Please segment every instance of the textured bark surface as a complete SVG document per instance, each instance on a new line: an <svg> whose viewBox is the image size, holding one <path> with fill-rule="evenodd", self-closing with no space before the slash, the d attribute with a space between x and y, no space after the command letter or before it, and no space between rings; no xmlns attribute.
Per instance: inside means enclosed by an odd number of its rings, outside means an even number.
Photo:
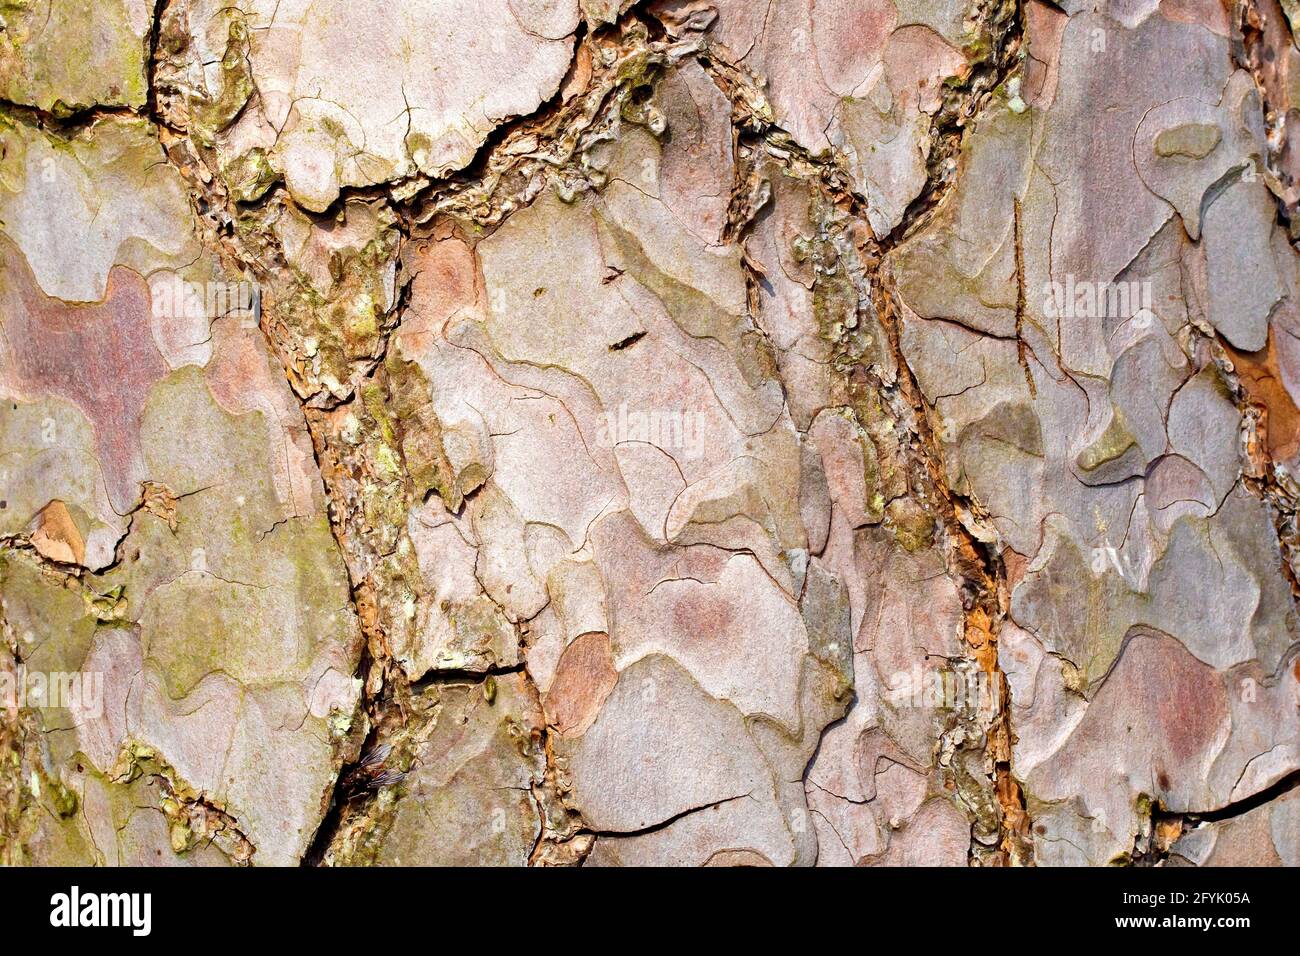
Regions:
<svg viewBox="0 0 1300 956"><path fill-rule="evenodd" d="M0 863L147 865L584 864L1296 865L1300 860L1300 625L1296 613L1300 432L1300 158L1291 3L1272 0L1118 0L1093 4L1031 0L156 0L3 0L0 24Z"/></svg>

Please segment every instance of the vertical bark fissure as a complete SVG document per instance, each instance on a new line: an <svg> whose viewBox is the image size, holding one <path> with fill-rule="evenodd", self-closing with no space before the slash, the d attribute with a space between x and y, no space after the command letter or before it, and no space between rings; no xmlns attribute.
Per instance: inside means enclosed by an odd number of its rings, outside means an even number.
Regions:
<svg viewBox="0 0 1300 956"><path fill-rule="evenodd" d="M325 815L302 862L307 866L327 863L329 851L350 824L367 828L366 807L374 802L379 788L398 784L403 774L394 764L410 765L414 748L437 720L437 710L416 705L421 689L446 681L475 684L489 694L496 672L433 674L414 687L395 658L379 618L381 596L370 572L358 573L361 565L375 566L386 557L353 538L349 525L357 518L336 478L344 464L337 456L325 415L362 404L357 400L369 386L387 387L387 358L410 302L410 276L405 276L373 356L359 364L360 375L341 399L324 391L306 392L292 373L295 357L292 343L281 340L265 311L259 329L280 363L306 419L316 463L326 494L330 525L349 577L351 608L361 626L364 643L359 674L363 682L360 709L367 719L364 739L352 739L323 807ZM414 229L443 213L456 211L492 229L536 197L515 198L511 176L522 162L508 151L510 137L538 128L565 158L577 154L584 132L617 112L633 85L652 81L657 54L647 52L642 74L610 69L588 103L562 104L559 93L533 113L498 126L465 171L432 183L407 199L399 199L388 186L342 189L338 206L355 199L387 202L399 215L400 244L409 242ZM191 142L180 133L167 137L168 155L198 198L195 209L205 226L207 244L238 272L250 273L271 287L276 264L283 265L283 255L272 245L273 261L244 246L227 226L242 210L220 189L218 177L207 184L195 176ZM537 745L544 756L543 779L532 787L537 817L537 837L528 863L564 862L581 865L592 843L579 835L581 820L561 797L550 726L543 725ZM616 36L640 21L634 8L599 32L605 37ZM522 675L539 713L542 699L526 663L508 671ZM173 129L155 116L154 53L150 54L150 115L168 135ZM155 52L167 0L159 0L150 47ZM398 421L397 453L410 497L410 474L405 464ZM573 841L568 851L548 855L548 844ZM575 57L589 35L580 28L575 41ZM644 44L645 28L633 42Z"/></svg>
<svg viewBox="0 0 1300 956"><path fill-rule="evenodd" d="M892 250L928 221L959 181L961 151L966 135L994 93L1020 69L1019 52L1025 40L1022 0L978 3L974 14L986 53L975 60L963 83L949 89L939 113L933 118L927 180L919 195L908 207L900 224L885 237L858 236L858 250L865 267L858 292L885 332L898 378L892 383L869 372L873 386L908 434L912 495L937 512L944 528L945 564L964 597L965 619L963 637L972 660L992 682L997 708L990 720L958 718L964 729L946 731L958 750L970 750L963 738L973 733L986 768L978 780L949 763L961 799L975 818L969 856L972 865L1033 865L1033 853L1026 799L1012 768L1011 692L997 655L997 634L1008 614L1007 572L998 549L977 539L971 526L990 527L985 509L948 487L941 448L930 426L926 402L902 347L900 323L893 304L896 294L885 264ZM706 47L699 59L733 103L734 140L781 159L786 173L811 185L826 203L865 223L868 199L853 187L844 156L836 149L817 156L797 144L792 136L754 106L766 102L760 83L717 47ZM740 243L763 199L753 202L753 170L738 162L732 208L749 214L731 223L729 236ZM1017 203L1018 353L1032 392L1033 388L1019 327L1024 308L1023 254L1020 249L1019 210ZM758 280L746 263L751 290ZM941 750L951 746L941 738L935 745Z"/></svg>

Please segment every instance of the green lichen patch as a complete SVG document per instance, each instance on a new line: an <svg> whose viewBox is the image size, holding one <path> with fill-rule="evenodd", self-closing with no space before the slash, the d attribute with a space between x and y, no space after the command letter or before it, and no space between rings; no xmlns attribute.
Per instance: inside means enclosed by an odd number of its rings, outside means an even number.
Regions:
<svg viewBox="0 0 1300 956"><path fill-rule="evenodd" d="M0 7L0 97L63 117L99 106L141 108L147 100L146 77L149 21L136 15L139 5L126 0L96 0L95 4L72 0L47 0L41 4L30 0L4 0Z"/></svg>

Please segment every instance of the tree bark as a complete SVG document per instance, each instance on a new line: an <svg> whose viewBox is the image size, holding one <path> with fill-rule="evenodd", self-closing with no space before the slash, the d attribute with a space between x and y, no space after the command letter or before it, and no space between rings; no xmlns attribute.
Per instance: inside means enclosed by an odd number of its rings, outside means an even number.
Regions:
<svg viewBox="0 0 1300 956"><path fill-rule="evenodd" d="M1102 865L1296 864L1300 851L1296 479L1300 456L1300 266L1289 68L1300 65L1288 4L1260 0L1121 3L677 0L319 0L52 0L4 5L0 71L0 863L137 865Z"/></svg>

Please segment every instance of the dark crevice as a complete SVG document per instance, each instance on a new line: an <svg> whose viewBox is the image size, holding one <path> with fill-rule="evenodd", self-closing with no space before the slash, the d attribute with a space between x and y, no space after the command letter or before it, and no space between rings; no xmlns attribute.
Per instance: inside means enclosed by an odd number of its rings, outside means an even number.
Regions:
<svg viewBox="0 0 1300 956"><path fill-rule="evenodd" d="M159 47L161 42L162 22L169 0L154 0L151 25L148 40L148 48L146 64L146 99L145 114L160 125L166 125L163 121L159 110L156 78L158 63Z"/></svg>
<svg viewBox="0 0 1300 956"><path fill-rule="evenodd" d="M983 44L983 55L976 59L964 83L946 87L942 105L932 121L930 136L932 145L927 160L927 182L921 193L908 205L901 220L885 241L901 239L913 233L925 224L959 177L960 155L965 136L994 93L1021 67L1020 52L1026 41L1025 30L1024 0L982 0L970 16L979 22L978 34Z"/></svg>
<svg viewBox="0 0 1300 956"><path fill-rule="evenodd" d="M1156 815L1180 818L1191 824L1216 823L1238 817L1284 796L1300 787L1300 768L1297 768L1270 786L1252 795L1230 803L1217 809L1204 811L1189 811L1178 814L1169 814L1161 811Z"/></svg>
<svg viewBox="0 0 1300 956"><path fill-rule="evenodd" d="M452 684L484 684L488 681L502 676L526 674L526 666L522 663L507 667L495 666L480 670L462 669L433 669L417 680L410 683L409 687L413 693L429 687Z"/></svg>
<svg viewBox="0 0 1300 956"><path fill-rule="evenodd" d="M619 351L627 349L638 342L646 336L646 332L643 330L634 333L617 342L611 344L608 348L612 351Z"/></svg>
<svg viewBox="0 0 1300 956"><path fill-rule="evenodd" d="M736 801L750 798L751 794L745 793L683 810L659 822L635 830L619 831L608 831L585 828L579 832L600 838L629 838L650 835L664 830L683 819L692 815L714 809Z"/></svg>
<svg viewBox="0 0 1300 956"><path fill-rule="evenodd" d="M1166 809L1160 801L1154 801L1151 806L1149 824L1138 834L1133 850L1123 862L1136 867L1155 867L1164 865L1168 862L1179 839L1203 826L1224 823L1238 818L1285 797L1300 788L1300 769L1295 769L1269 786L1249 796L1212 810L1173 811Z"/></svg>

